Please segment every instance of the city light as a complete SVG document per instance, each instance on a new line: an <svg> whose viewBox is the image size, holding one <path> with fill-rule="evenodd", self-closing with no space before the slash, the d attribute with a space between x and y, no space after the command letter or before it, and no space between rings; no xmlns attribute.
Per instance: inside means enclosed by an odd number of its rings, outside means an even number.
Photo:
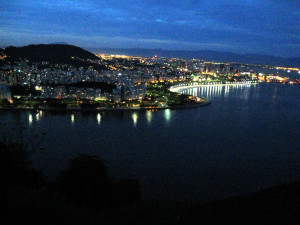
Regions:
<svg viewBox="0 0 300 225"><path fill-rule="evenodd" d="M300 175L299 158L300 142L300 0L264 1L255 0L241 1L218 0L206 1L99 1L83 0L43 1L3 0L1 4L0 87L0 164L0 185L3 210L0 224L14 224L23 221L33 225L55 221L59 224L196 224L268 224L275 220L278 225L300 224L299 208Z"/></svg>
<svg viewBox="0 0 300 225"><path fill-rule="evenodd" d="M87 61L93 63L87 68L81 67L77 68L67 64L52 64L48 62L40 63L43 69L39 69L39 62L31 66L30 70L25 69L29 66L25 61L19 62L15 68L10 68L10 64L5 66L10 69L1 71L3 83L0 87L0 98L8 99L11 107L38 109L43 108L51 109L56 108L78 109L85 108L101 110L102 109L126 109L130 108L146 110L150 108L170 108L188 103L203 105L206 100L200 101L193 96L202 97L188 88L193 87L210 86L209 93L215 92L217 86L255 84L265 82L291 84L300 84L299 79L292 79L270 71L265 73L266 69L272 70L276 67L257 65L257 67L265 70L252 70L248 64L237 65L233 63L224 63L208 62L198 59L190 59L190 60L175 58L170 59L162 57L136 57L120 55L100 55L106 62L99 59ZM10 86L26 84L26 95L11 95ZM184 93L191 96L180 96L169 92L178 92L187 87L188 91ZM298 72L300 68L293 68L277 67L285 71ZM95 68L96 64L107 67L101 72ZM48 104L41 99L54 99L58 101ZM41 115L36 115L34 119L39 120ZM99 87L100 83L104 85L104 89ZM16 104L15 99L20 99ZM78 82L82 87L77 86ZM59 84L54 86L49 84Z"/></svg>

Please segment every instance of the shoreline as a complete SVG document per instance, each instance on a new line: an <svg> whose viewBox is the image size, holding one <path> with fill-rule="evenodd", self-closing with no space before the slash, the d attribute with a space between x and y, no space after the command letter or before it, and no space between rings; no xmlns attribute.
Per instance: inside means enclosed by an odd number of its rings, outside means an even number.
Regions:
<svg viewBox="0 0 300 225"><path fill-rule="evenodd" d="M231 83L229 84L199 84L195 85L179 86L175 86L170 88L170 91L175 92L179 91L178 90L190 88L200 87L215 86L225 86L230 85L228 86L239 85L255 85L260 83Z"/></svg>
<svg viewBox="0 0 300 225"><path fill-rule="evenodd" d="M64 111L69 112L84 111L89 112L87 111L93 112L112 111L141 111L156 110L175 109L184 109L193 108L204 107L209 105L213 102L209 101L202 101L204 102L193 104L181 105L156 108L149 108L144 107L142 108L109 108L105 107L101 108L74 108L68 108L64 109L56 108L36 108L34 107L30 108L22 107L18 108L14 107L4 107L0 108L0 110L22 111Z"/></svg>
<svg viewBox="0 0 300 225"><path fill-rule="evenodd" d="M19 111L52 111L63 112L61 111L69 112L84 111L88 112L88 111L92 112L115 111L150 111L155 110L153 111L169 109L173 110L178 109L184 109L193 108L204 107L210 105L212 102L206 99L199 103L191 104L180 105L163 107L143 107L135 108L137 107L117 108L104 107L92 108L87 108L73 107L67 108L59 108L37 107L0 107L0 111L4 110ZM220 84L205 85L201 85L182 86L178 87L170 88L169 90L173 92L177 92L175 91L179 89L184 89L192 87L207 86L228 85L230 84Z"/></svg>

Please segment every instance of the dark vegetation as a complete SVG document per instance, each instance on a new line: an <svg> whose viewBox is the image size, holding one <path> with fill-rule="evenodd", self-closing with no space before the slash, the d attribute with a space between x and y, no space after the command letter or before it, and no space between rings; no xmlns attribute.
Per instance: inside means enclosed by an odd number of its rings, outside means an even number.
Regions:
<svg viewBox="0 0 300 225"><path fill-rule="evenodd" d="M191 96L183 94L179 94L175 92L172 92L169 90L172 85L171 83L165 82L161 82L159 83L151 84L147 85L146 96L151 102L156 102L154 101L165 103L169 106L184 105L189 104L193 104L196 102L189 98L191 97Z"/></svg>
<svg viewBox="0 0 300 225"><path fill-rule="evenodd" d="M239 225L265 224L280 225L286 225L284 224L295 225L300 224L300 182L279 186L261 191L255 194L239 197L237 197L211 203L203 204L187 208L180 219L176 224L195 224L218 225L222 224Z"/></svg>
<svg viewBox="0 0 300 225"><path fill-rule="evenodd" d="M115 90L116 86L117 85L107 83L105 82L76 82L78 83L66 84L65 85L59 84L50 84L51 87L65 87L68 92L70 87L85 88L100 88L102 93L107 92L111 93L114 88ZM36 90L34 86L26 85L12 85L11 87L10 85L10 90L13 97L16 96L28 97L32 96L32 97L36 96L37 97L41 95L41 91L37 90ZM45 84L41 84L41 86L45 85L49 85L49 84Z"/></svg>
<svg viewBox="0 0 300 225"><path fill-rule="evenodd" d="M7 107L12 107L13 105L6 99L0 99L0 106Z"/></svg>
<svg viewBox="0 0 300 225"><path fill-rule="evenodd" d="M113 92L111 91L117 87L115 86L117 85L104 82L76 82L78 83L74 83L67 85L66 84L67 91L69 87L86 88L96 88L101 89L102 92Z"/></svg>
<svg viewBox="0 0 300 225"><path fill-rule="evenodd" d="M10 86L10 89L12 96L40 96L41 92L41 91L36 90L34 86L26 86L16 85L12 85L14 86Z"/></svg>
<svg viewBox="0 0 300 225"><path fill-rule="evenodd" d="M46 86L59 87L65 87L68 92L70 87L85 88L90 88L101 89L102 94L103 93L106 92L112 93L113 89L117 88L116 87L116 85L111 83L103 82L99 81L95 82L81 82L83 81L69 84L64 84L46 83L42 83L41 86ZM17 87L19 87L18 85Z"/></svg>
<svg viewBox="0 0 300 225"><path fill-rule="evenodd" d="M7 56L4 62L13 62L18 61L21 59L25 59L32 63L46 61L50 63L64 64L68 64L73 65L77 67L84 67L86 70L89 66L93 66L94 69L99 71L107 69L105 66L94 62L89 60L95 60L100 61L100 59L94 54L79 47L71 45L57 44L40 44L38 45L31 45L20 47L8 46L10 47L5 48L4 52ZM44 68L48 68L48 65L39 65L40 69L44 67Z"/></svg>
<svg viewBox="0 0 300 225"><path fill-rule="evenodd" d="M120 104L113 104L113 103L109 101L82 99L81 98L75 99L67 98L63 99L51 98L39 98L29 97L25 96L27 97L15 98L12 103L10 102L6 99L0 99L0 105L1 107L10 108L32 108L37 109L41 108L52 109L62 109L73 108L80 109L78 108L87 109L94 109L98 107L104 107L111 108L113 105L118 106L122 105ZM132 104L135 102L131 100Z"/></svg>
<svg viewBox="0 0 300 225"><path fill-rule="evenodd" d="M0 220L0 224L94 224L93 219L99 222L103 219L103 211L107 212L108 215L138 201L140 197L140 185L138 181L133 179L124 179L115 181L109 177L107 169L102 160L96 156L80 155L70 161L69 168L61 173L55 180L50 182L44 179L41 173L31 167L28 153L20 144L6 144L0 143L0 178L1 182L0 189L0 203L2 210ZM102 216L95 216L97 214L101 214Z"/></svg>
<svg viewBox="0 0 300 225"><path fill-rule="evenodd" d="M31 167L28 151L18 144L6 144L0 143L0 204L1 208L0 215L0 224L4 225L9 224L68 224L80 224L84 225L95 224L156 224L169 225L194 224L217 225L228 224L233 225L264 224L296 225L300 224L300 182L268 189L254 194L210 203L186 204L177 202L161 201L140 201L141 188L138 181L133 179L124 179L117 181L110 178L106 167L101 159L95 156L81 155L71 160L68 168L64 171L53 181L47 181L40 172Z"/></svg>
<svg viewBox="0 0 300 225"><path fill-rule="evenodd" d="M93 54L83 49L76 46L71 45L51 44L48 45L42 44L38 45L30 45L22 47L15 47L11 46L6 48L5 49L4 53L9 57L15 61L17 61L21 58L22 59L28 59L29 61L36 62L48 61L54 63L64 63L70 59L71 57L83 59L95 59L93 60L100 59Z"/></svg>

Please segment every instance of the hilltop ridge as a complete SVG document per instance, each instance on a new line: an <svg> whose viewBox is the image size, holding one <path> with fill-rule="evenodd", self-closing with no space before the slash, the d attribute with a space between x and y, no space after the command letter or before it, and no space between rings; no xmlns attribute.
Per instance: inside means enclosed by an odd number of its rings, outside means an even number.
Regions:
<svg viewBox="0 0 300 225"><path fill-rule="evenodd" d="M71 45L59 44L39 44L37 45L31 45L20 47L8 46L10 47L5 48L4 52L9 58L13 60L24 59L34 62L48 61L54 63L69 63L73 58L88 59L95 59L93 60L100 59L92 53L79 47Z"/></svg>

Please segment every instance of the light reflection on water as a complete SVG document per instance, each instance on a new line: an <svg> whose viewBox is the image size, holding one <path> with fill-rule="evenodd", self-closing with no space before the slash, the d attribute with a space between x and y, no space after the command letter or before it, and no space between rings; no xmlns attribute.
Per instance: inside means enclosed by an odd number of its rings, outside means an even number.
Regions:
<svg viewBox="0 0 300 225"><path fill-rule="evenodd" d="M148 125L151 125L153 118L153 114L156 113L150 110L149 111L143 112L136 111L134 112L124 112L124 115L130 115L131 119L132 119L134 127L136 127L140 118L139 117L140 113L146 120ZM40 111L33 116L33 113L29 113L27 119L30 126L35 122L37 122L47 118L51 116L53 114L50 112L44 112ZM91 113L89 116L90 119L95 118L97 122L98 125L100 125L102 121L102 117L100 112L96 113ZM77 112L77 113L73 113L69 114L70 122L72 126L74 125L76 120L75 115L76 114L76 117L82 117L82 112ZM165 112L164 113L164 118L167 123L171 120L172 114L170 109L166 109L161 111ZM104 113L104 117L109 115Z"/></svg>
<svg viewBox="0 0 300 225"><path fill-rule="evenodd" d="M217 97L228 97L229 95L234 96L235 93L238 93L237 97L242 98L240 99L248 100L251 88L255 88L257 84L252 85L250 84L245 84L243 85L210 85L192 88L184 89L179 91L179 93L184 94L196 96L200 97L204 97L208 99L213 99Z"/></svg>
<svg viewBox="0 0 300 225"><path fill-rule="evenodd" d="M248 100L250 93L250 89L258 86L247 84L243 85L210 85L193 88L189 88L178 91L180 92L178 93L191 95L200 97L204 97L208 99L212 99L216 98L221 97L235 96L241 99ZM138 112L130 112L134 127L136 127L139 119L139 115ZM153 111L146 111L145 115L148 125L152 124L153 116ZM164 110L164 118L167 123L171 120L172 114L170 109ZM101 112L89 116L96 118L97 124L100 125L102 119ZM39 111L35 116L36 121L42 120L40 119L45 116L43 111ZM71 126L75 124L75 115L72 113L70 117ZM31 112L28 117L28 122L30 126L33 122L33 116ZM276 87L274 91L273 99L276 98Z"/></svg>
<svg viewBox="0 0 300 225"><path fill-rule="evenodd" d="M137 112L133 112L132 115L133 123L135 128L137 125L138 120L138 116Z"/></svg>
<svg viewBox="0 0 300 225"><path fill-rule="evenodd" d="M299 165L299 107L300 91L299 86L293 86L276 84L209 86L182 90L181 93L189 93L212 99L213 103L209 107L178 110L164 110L140 112L74 112L53 112L45 111L38 116L35 112L1 112L0 120L9 122L18 119L27 126L32 122L31 129L36 128L46 132L43 144L45 150L37 151L32 164L41 170L50 177L55 176L64 166L69 159L80 153L99 155L104 159L112 175L124 178L137 178L141 183L144 194L151 197L159 195L168 199L192 199L196 198L202 200L222 198L232 195L249 193L265 187L297 180L300 174L293 165ZM221 193L216 187L222 187L225 191Z"/></svg>
<svg viewBox="0 0 300 225"><path fill-rule="evenodd" d="M39 121L40 118L40 114L38 112L36 115L36 121Z"/></svg>
<svg viewBox="0 0 300 225"><path fill-rule="evenodd" d="M146 117L148 122L148 124L150 124L152 120L152 112L151 111L147 111L146 113Z"/></svg>
<svg viewBox="0 0 300 225"><path fill-rule="evenodd" d="M28 119L29 125L32 125L33 121L32 113L31 115L30 113Z"/></svg>
<svg viewBox="0 0 300 225"><path fill-rule="evenodd" d="M166 122L169 122L171 118L171 110L170 109L166 109L165 108L164 115Z"/></svg>
<svg viewBox="0 0 300 225"><path fill-rule="evenodd" d="M97 115L97 124L100 125L101 121L101 114L99 112Z"/></svg>
<svg viewBox="0 0 300 225"><path fill-rule="evenodd" d="M75 118L74 114L71 114L71 124L73 125L75 122Z"/></svg>

